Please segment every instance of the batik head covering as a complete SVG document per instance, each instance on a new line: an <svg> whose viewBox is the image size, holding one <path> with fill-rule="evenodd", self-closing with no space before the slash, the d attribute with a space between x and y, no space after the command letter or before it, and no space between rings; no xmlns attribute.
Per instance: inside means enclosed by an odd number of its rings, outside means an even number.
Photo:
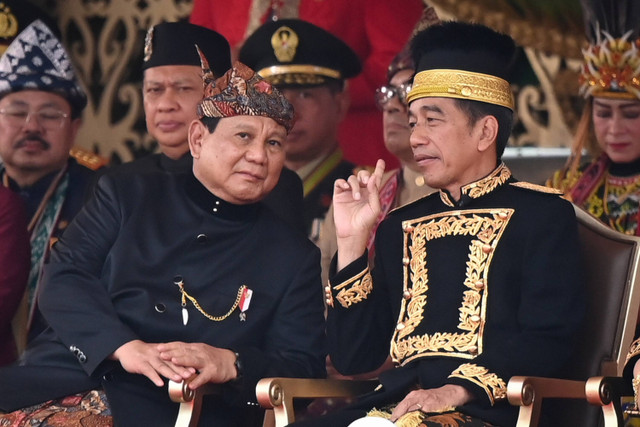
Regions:
<svg viewBox="0 0 640 427"><path fill-rule="evenodd" d="M203 76L205 87L204 98L198 106L198 116L201 118L205 117L220 118L244 115L268 117L285 127L287 134L293 126L294 120L293 108L281 92L247 66L236 61L228 71L219 79L215 80L204 55L199 51L202 60Z"/></svg>
<svg viewBox="0 0 640 427"><path fill-rule="evenodd" d="M583 50L584 61L579 78L580 94L584 96L635 99L640 98L640 3L636 0L581 0L581 4L589 43L588 47Z"/></svg>
<svg viewBox="0 0 640 427"><path fill-rule="evenodd" d="M62 45L49 28L40 20L36 20L27 27L14 39L0 59L0 97L8 93L24 90L37 90L55 93L65 98L70 104L73 112L80 112L86 106L87 98L77 78L69 57Z"/></svg>

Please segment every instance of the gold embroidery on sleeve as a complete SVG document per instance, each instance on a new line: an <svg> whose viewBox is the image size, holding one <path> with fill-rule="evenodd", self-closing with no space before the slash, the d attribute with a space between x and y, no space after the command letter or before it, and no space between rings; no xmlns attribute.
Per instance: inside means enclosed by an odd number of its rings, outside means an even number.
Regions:
<svg viewBox="0 0 640 427"><path fill-rule="evenodd" d="M484 389L490 399L492 406L497 401L504 399L506 396L506 382L495 374L490 372L484 367L469 363L460 365L457 369L453 371L449 377L456 377L471 381Z"/></svg>
<svg viewBox="0 0 640 427"><path fill-rule="evenodd" d="M640 354L640 338L639 338L635 340L634 340L630 347L625 360L625 366L629 361L630 359Z"/></svg>
<svg viewBox="0 0 640 427"><path fill-rule="evenodd" d="M338 292L335 298L344 308L348 308L352 305L360 302L366 300L369 294L371 293L373 286L372 279L368 266L365 270L352 278L332 288Z"/></svg>

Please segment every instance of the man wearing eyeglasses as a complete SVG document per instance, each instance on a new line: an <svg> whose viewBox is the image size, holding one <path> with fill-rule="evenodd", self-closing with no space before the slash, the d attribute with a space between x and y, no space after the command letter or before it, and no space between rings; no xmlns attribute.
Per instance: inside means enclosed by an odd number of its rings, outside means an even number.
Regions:
<svg viewBox="0 0 640 427"><path fill-rule="evenodd" d="M82 206L86 192L93 179L93 169L100 164L96 157L89 158L87 164L81 164L70 155L77 132L81 124L80 116L88 100L75 75L66 52L51 31L43 22L38 20L29 25L14 41L0 59L0 183L20 195L25 204L31 243L31 268L27 290L19 316L16 321L20 330L31 338L44 329L44 322L35 308L35 303L42 265L47 257L50 246L55 241ZM24 345L25 336L21 336L19 346Z"/></svg>

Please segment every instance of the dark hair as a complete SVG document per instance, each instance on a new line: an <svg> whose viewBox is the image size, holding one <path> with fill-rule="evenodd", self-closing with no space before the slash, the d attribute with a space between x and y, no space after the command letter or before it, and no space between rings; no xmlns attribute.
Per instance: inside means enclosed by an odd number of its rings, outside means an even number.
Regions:
<svg viewBox="0 0 640 427"><path fill-rule="evenodd" d="M206 116L200 119L201 122L205 125L209 132L209 133L213 133L215 130L221 118L206 117Z"/></svg>
<svg viewBox="0 0 640 427"><path fill-rule="evenodd" d="M458 108L467 115L471 127L480 119L487 116L494 116L499 124L498 133L496 139L496 144L497 160L500 161L511 134L513 123L513 112L509 109L505 107L474 100L460 99L456 98L454 100Z"/></svg>

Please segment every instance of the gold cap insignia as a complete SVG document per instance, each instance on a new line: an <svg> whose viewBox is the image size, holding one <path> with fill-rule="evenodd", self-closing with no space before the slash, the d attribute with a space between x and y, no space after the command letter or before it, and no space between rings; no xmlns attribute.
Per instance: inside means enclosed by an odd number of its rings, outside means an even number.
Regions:
<svg viewBox="0 0 640 427"><path fill-rule="evenodd" d="M290 28L286 26L282 26L274 33L271 39L271 44L274 50L274 53L279 62L291 62L295 56L299 40L297 34Z"/></svg>
<svg viewBox="0 0 640 427"><path fill-rule="evenodd" d="M0 37L4 38L15 37L18 32L18 22L16 17L11 11L10 7L6 6L4 3L0 3Z"/></svg>
<svg viewBox="0 0 640 427"><path fill-rule="evenodd" d="M154 28L153 26L148 29L148 30L145 37L144 48L144 59L143 57L144 62L146 62L150 60L153 52L153 48L152 45Z"/></svg>

